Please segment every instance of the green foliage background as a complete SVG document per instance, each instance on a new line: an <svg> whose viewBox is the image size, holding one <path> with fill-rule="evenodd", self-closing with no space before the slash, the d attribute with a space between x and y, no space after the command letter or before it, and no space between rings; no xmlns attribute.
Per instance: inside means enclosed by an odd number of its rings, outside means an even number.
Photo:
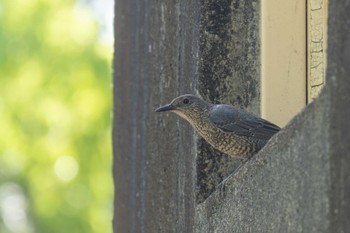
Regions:
<svg viewBox="0 0 350 233"><path fill-rule="evenodd" d="M0 229L0 233L19 232L58 233L66 232L101 233L111 233L113 191L111 172L111 68L112 46L99 40L99 25L88 9L78 5L75 0L0 0ZM20 213L15 220L11 220L8 208Z"/></svg>

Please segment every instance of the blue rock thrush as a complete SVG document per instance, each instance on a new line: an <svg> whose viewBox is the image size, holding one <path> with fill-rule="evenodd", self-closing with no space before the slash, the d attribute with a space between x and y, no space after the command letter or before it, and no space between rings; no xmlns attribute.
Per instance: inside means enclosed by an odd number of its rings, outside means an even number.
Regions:
<svg viewBox="0 0 350 233"><path fill-rule="evenodd" d="M263 148L270 138L280 130L280 128L274 124L245 111L229 105L221 104L211 104L193 95L186 94L178 97L171 101L171 103L156 109L156 112L160 112L169 111L173 112L190 123L207 142L220 151L231 156L246 159L258 152L262 148Z"/></svg>

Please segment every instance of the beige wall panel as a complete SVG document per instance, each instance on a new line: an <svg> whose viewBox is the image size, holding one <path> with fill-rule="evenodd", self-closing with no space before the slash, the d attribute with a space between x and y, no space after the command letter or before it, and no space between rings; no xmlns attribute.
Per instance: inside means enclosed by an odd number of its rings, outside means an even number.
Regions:
<svg viewBox="0 0 350 233"><path fill-rule="evenodd" d="M281 126L283 126L306 105L306 61L307 57L306 52L306 2L303 0L264 0L262 3L262 14L261 37L262 56L261 61L262 69L261 112L263 117Z"/></svg>

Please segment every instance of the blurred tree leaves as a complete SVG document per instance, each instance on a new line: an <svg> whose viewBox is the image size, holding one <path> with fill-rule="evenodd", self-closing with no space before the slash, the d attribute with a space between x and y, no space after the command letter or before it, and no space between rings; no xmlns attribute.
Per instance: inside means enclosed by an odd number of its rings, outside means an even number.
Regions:
<svg viewBox="0 0 350 233"><path fill-rule="evenodd" d="M0 220L0 232L36 232L40 233L83 232L106 233L111 232L112 207L111 146L110 118L111 110L111 67L112 46L101 42L98 35L99 26L89 9L71 0L1 0L0 5ZM14 216L16 208L19 212Z"/></svg>

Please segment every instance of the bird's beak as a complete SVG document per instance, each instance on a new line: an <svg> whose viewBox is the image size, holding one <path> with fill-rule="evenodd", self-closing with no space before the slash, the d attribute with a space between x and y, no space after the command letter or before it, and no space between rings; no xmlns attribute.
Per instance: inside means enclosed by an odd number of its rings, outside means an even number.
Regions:
<svg viewBox="0 0 350 233"><path fill-rule="evenodd" d="M155 112L161 112L175 110L175 107L173 105L169 104L164 106L163 106L156 109Z"/></svg>

